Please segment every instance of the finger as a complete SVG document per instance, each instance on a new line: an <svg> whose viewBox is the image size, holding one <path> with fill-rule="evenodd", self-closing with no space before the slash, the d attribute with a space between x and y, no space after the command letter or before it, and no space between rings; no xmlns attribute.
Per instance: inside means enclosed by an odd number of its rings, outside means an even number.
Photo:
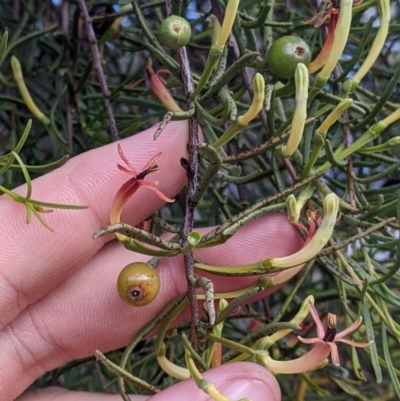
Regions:
<svg viewBox="0 0 400 401"><path fill-rule="evenodd" d="M208 380L224 395L234 400L238 400L242 398L248 398L254 401L281 401L281 395L279 385L270 371L254 363L245 362L224 365L203 373L204 378ZM186 380L168 388L162 392L150 398L149 401L165 401L175 399L179 393L179 399L183 401L210 401L210 396L200 391L196 386L193 380Z"/></svg>
<svg viewBox="0 0 400 401"><path fill-rule="evenodd" d="M275 378L269 371L262 367L253 363L242 362L221 366L212 370L203 373L204 378L210 382L224 395L234 400L245 398L249 398L253 401L280 401L281 395L279 386ZM150 398L138 396L130 396L131 401L169 401L175 399L179 399L179 401L209 401L210 397L195 386L194 380L185 380L170 387L158 394ZM16 401L53 401L55 396L57 396L57 401L116 401L120 399L120 395L111 395L77 392L71 392L55 388L51 388L34 394L26 394Z"/></svg>
<svg viewBox="0 0 400 401"><path fill-rule="evenodd" d="M47 387L47 388L26 393L19 397L14 401L121 401L121 395L117 394L109 394L97 393L81 392L69 391L61 388L55 387ZM134 395L129 395L131 401L144 401L149 400L150 396Z"/></svg>
<svg viewBox="0 0 400 401"><path fill-rule="evenodd" d="M0 366L0 380L4 380L4 391L15 396L21 393L33 379L52 369L70 360L92 355L98 349L104 352L125 346L141 328L159 314L164 307L186 291L186 281L182 257L172 258L165 258L157 269L160 275L161 285L160 292L157 298L145 308L134 308L123 303L117 295L115 283L120 270L127 264L133 261L147 261L148 257L127 251L119 243L110 243L104 248L82 269L46 297L28 308L0 334L0 353L3 357L3 362ZM212 257L215 264L232 265L236 263L254 262L266 257L282 256L296 252L301 246L302 242L297 232L289 222L285 214L274 214L253 222L243 227L227 242L215 248L201 250L195 257L202 261L206 261ZM213 276L216 291L243 288L258 279L251 277L239 279ZM189 315L183 315L180 320L187 319ZM21 357L15 359L16 350Z"/></svg>
<svg viewBox="0 0 400 401"><path fill-rule="evenodd" d="M108 224L111 203L120 186L131 177L117 169L117 164L121 162L117 150L117 144L113 143L73 158L60 168L34 181L32 198L53 203L83 205L89 206L88 210L55 210L43 217L55 232L50 232L35 219L27 225L24 206L4 196L0 197L0 242L1 246L0 257L0 329L17 316L19 312L63 281L92 257L104 243L104 239L93 241L92 236L95 231ZM180 158L186 156L187 130L187 122L170 123L157 141L153 140L154 127L121 142L124 153L139 171L151 157L158 153L164 152L158 164L161 172L157 175L150 175L149 180L159 180L159 189L169 197L174 197L184 186L186 179L185 173L179 162ZM132 224L137 224L161 207L163 202L146 188L141 188L126 207L131 213L125 213L124 220ZM26 186L15 189L21 194L26 193Z"/></svg>

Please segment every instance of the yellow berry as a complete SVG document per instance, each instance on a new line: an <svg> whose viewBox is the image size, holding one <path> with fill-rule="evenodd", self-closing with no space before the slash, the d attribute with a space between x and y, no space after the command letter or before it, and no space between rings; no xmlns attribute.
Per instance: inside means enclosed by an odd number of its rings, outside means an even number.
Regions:
<svg viewBox="0 0 400 401"><path fill-rule="evenodd" d="M160 282L158 273L152 266L147 263L139 262L135 262L125 266L118 276L117 285L118 294L125 302L132 306L140 307L148 304L154 300L159 292Z"/></svg>

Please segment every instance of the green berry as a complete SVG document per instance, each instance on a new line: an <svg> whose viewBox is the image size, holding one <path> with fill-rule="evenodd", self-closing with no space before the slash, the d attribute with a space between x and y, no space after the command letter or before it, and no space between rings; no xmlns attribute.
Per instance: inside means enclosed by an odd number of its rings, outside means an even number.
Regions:
<svg viewBox="0 0 400 401"><path fill-rule="evenodd" d="M267 65L272 73L279 77L289 79L294 77L297 64L302 63L307 66L311 60L311 51L307 43L302 38L295 36L284 36L275 41L270 48L267 55Z"/></svg>
<svg viewBox="0 0 400 401"><path fill-rule="evenodd" d="M172 49L177 49L186 45L190 41L191 35L191 27L188 21L180 16L172 15L163 21L161 25L159 37L159 41L164 45Z"/></svg>

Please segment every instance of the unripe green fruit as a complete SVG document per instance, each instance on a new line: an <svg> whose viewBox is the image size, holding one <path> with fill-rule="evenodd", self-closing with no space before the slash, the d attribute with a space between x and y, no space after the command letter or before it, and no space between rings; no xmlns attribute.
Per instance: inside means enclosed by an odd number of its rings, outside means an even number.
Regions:
<svg viewBox="0 0 400 401"><path fill-rule="evenodd" d="M270 48L267 55L267 64L271 72L279 77L289 79L294 77L297 64L302 63L308 66L311 60L311 51L307 43L302 38L295 36L284 36L275 41Z"/></svg>
<svg viewBox="0 0 400 401"><path fill-rule="evenodd" d="M180 16L172 15L163 21L160 28L160 33L158 38L161 43L166 46L173 49L177 49L186 45L190 41L191 35L191 27L188 21Z"/></svg>
<svg viewBox="0 0 400 401"><path fill-rule="evenodd" d="M147 305L155 299L158 294L160 286L160 282L158 273L153 267L146 263L140 262L135 262L128 265L120 272L117 282L117 288L119 296L129 305L138 307Z"/></svg>

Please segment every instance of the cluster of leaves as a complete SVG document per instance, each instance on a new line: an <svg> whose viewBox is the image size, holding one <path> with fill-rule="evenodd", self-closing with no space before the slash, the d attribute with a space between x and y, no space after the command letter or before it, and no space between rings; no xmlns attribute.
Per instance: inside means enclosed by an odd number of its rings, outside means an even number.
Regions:
<svg viewBox="0 0 400 401"><path fill-rule="evenodd" d="M167 118L187 118L193 111L208 141L213 143L225 133L233 118L246 112L254 95L250 77L255 72L261 73L269 86L268 103L254 120L219 153L219 167L207 182L197 209L195 226L222 225L229 228L237 215L246 214L244 223L271 211L284 209L283 201L291 194L297 195L310 182L315 188L306 205L311 209L321 208L323 196L332 191L341 197L341 217L332 236L333 243L347 246L322 253L286 286L263 301L244 308L241 316L225 320L224 336L240 341L248 331L243 316L265 324L290 319L306 296L312 294L319 309L328 309L348 321L360 315L364 317L366 336L375 341L370 348L358 354L352 349L343 368L328 366L311 376L280 377L283 399L303 399L306 386L308 399L370 399L400 395L400 368L396 343L400 340L399 311L400 300L398 266L398 223L394 218L398 205L399 174L398 148L384 145L395 137L399 126L397 122L378 132L373 127L400 107L400 64L399 33L400 9L393 6L388 37L379 58L350 96L353 103L328 132L329 143L318 152L314 167L325 173L313 176L305 172L315 145L315 131L330 112L342 99L339 95L347 78L353 76L368 55L380 24L379 9L381 0L366 0L353 8L352 24L344 53L329 80L316 94L307 111L307 119L300 147L288 158L281 158L280 147L287 139L293 116L294 85L291 80L280 80L267 69L265 57L273 41L285 35L297 34L308 42L315 57L325 42L325 29L307 21L319 11L313 3L302 2L241 0L230 44L223 52L212 82L201 94L211 91L193 104L194 110L187 109L181 76L182 66L177 62L176 51L165 48L157 41L157 33L165 16L165 1L132 2L132 7L111 14L93 13L93 22L102 56L102 67L109 87L116 124L120 137L131 135L150 125L160 122L167 111L145 84L132 85L144 76L148 58L152 58L154 68L168 68L171 72L166 85L184 112L168 114ZM26 197L17 197L10 190L16 186L62 163L65 158L110 142L109 122L99 81L93 71L92 57L76 1L47 2L3 0L0 5L2 40L0 47L1 77L0 131L2 156L0 160L2 192L24 203L35 215L48 205L30 200L30 185ZM194 34L186 48L195 85L199 82L211 45L210 16L222 17L226 6L222 0L207 2L172 1L172 12L188 18ZM67 387L99 390L114 376L91 360L72 363L40 379L35 387L62 382ZM171 385L171 379L157 368L152 341L148 339L129 361L132 373L161 388ZM169 224L156 224L152 230L182 225L185 203L183 193L175 203L158 214ZM10 56L21 61L24 82L40 113L35 113L21 90ZM273 353L292 360L299 354L299 344L282 341ZM180 361L184 358L180 337L173 337L168 345L170 354ZM367 137L369 150L357 149L338 159L343 143L345 148ZM205 150L201 155L200 178L208 176L211 162ZM110 33L103 27L123 16L118 32ZM262 204L263 212L256 215L246 212L256 204ZM116 351L109 358L117 363L122 353ZM369 384L360 386L360 379L367 379ZM317 383L329 383L323 390ZM322 168L328 159L330 168ZM132 386L129 391L142 391Z"/></svg>

